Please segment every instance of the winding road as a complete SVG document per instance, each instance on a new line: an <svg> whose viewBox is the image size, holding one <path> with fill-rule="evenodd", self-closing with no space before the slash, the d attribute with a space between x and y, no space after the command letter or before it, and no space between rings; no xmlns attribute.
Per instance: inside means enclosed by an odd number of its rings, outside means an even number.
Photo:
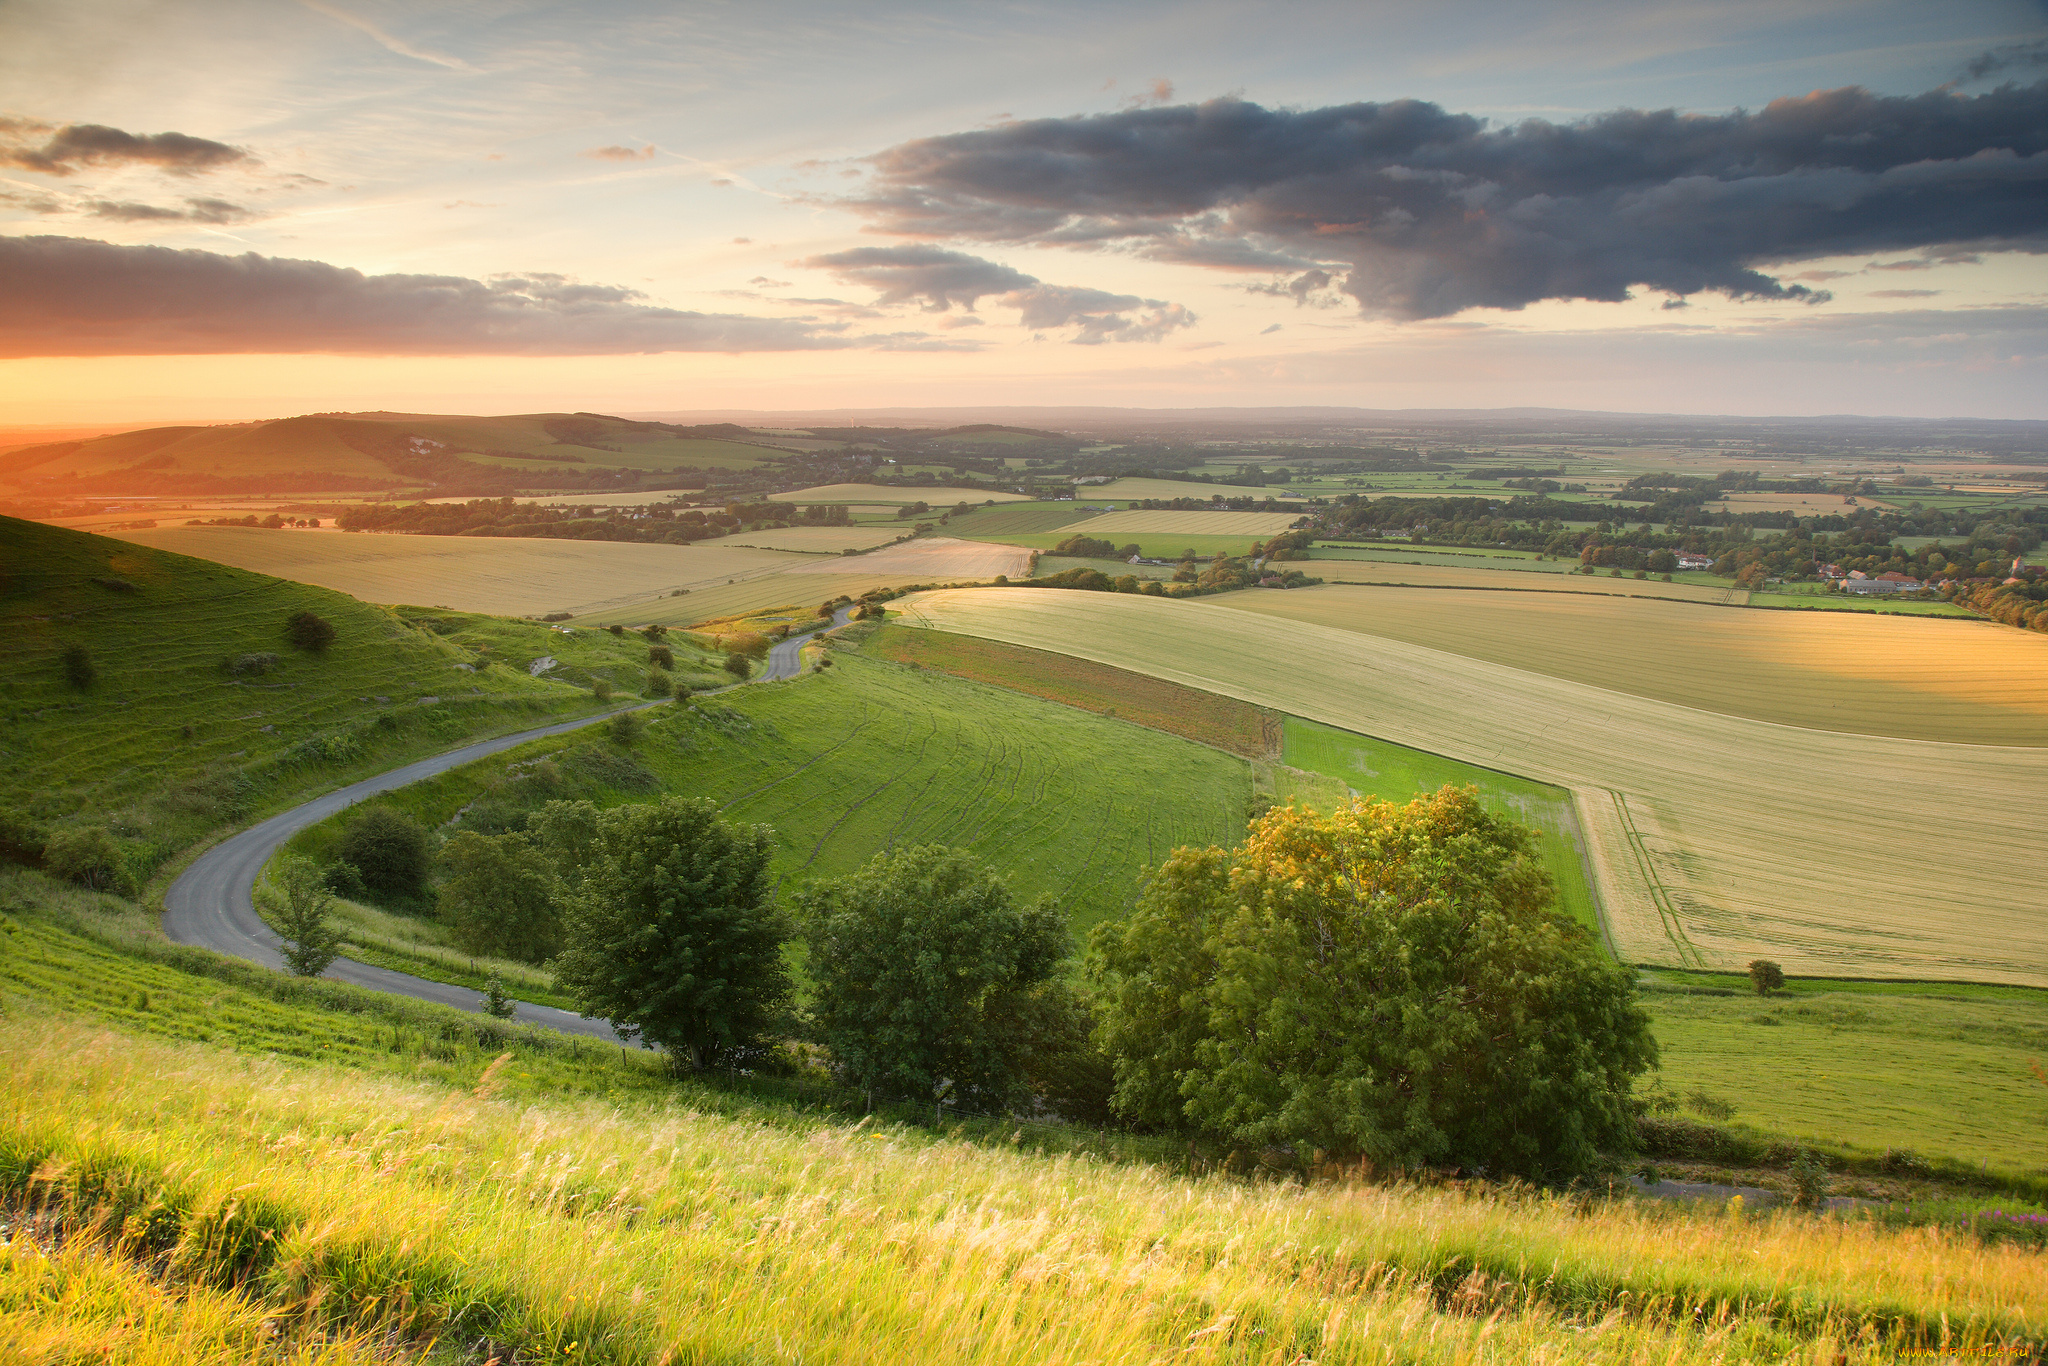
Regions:
<svg viewBox="0 0 2048 1366"><path fill-rule="evenodd" d="M272 817L206 850L175 880L165 894L162 930L172 942L202 947L274 968L283 968L279 937L256 913L253 898L255 883L277 848L296 833L370 797L391 791L533 740L566 733L609 720L614 711L479 741L351 784ZM476 989L442 983L345 959L336 959L324 976L349 984L470 1011L482 1009ZM551 1007L515 1001L515 1018L520 1022L603 1039L613 1038L610 1024ZM852 607L841 607L829 625L774 645L757 683L794 678L801 670L801 648L820 632L847 624ZM664 704L647 703L630 711Z"/></svg>

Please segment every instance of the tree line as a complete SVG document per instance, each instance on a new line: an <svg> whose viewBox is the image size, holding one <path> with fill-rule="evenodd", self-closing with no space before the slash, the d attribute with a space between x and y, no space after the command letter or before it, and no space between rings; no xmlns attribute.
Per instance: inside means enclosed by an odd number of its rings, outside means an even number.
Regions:
<svg viewBox="0 0 2048 1366"><path fill-rule="evenodd" d="M439 845L408 817L373 808L351 822L327 867L288 858L275 873L278 918L296 971L318 973L341 948L325 914L334 888L389 901L421 897L438 868L434 907L471 951L544 963L581 1012L666 1053L676 1071L789 1072L806 1060L869 1097L998 1115L1037 1114L1179 1135L1224 1150L1286 1149L1395 1170L1426 1166L1554 1180L1591 1171L1630 1148L1643 1104L1631 1088L1658 1055L1629 970L1606 959L1585 929L1559 912L1527 828L1483 810L1473 790L1448 787L1405 804L1357 800L1324 815L1291 806L1264 814L1234 850L1182 848L1144 878L1131 915L1097 928L1084 955L1054 900L1020 901L997 874L967 851L933 845L884 851L852 874L807 882L779 905L771 890L772 828L725 822L709 800L672 797L613 809L553 800L504 834L457 833Z"/></svg>

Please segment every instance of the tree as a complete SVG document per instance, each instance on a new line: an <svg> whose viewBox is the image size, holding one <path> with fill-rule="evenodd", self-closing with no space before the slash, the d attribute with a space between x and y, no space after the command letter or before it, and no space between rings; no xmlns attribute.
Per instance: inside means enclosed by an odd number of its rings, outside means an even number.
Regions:
<svg viewBox="0 0 2048 1366"><path fill-rule="evenodd" d="M312 651L322 651L335 640L337 632L332 624L309 610L303 610L289 617L286 627L286 634L291 644L297 648Z"/></svg>
<svg viewBox="0 0 2048 1366"><path fill-rule="evenodd" d="M90 689L97 680L97 672L88 650L82 645L73 644L64 649L61 660L66 680L72 687L82 690Z"/></svg>
<svg viewBox="0 0 2048 1366"><path fill-rule="evenodd" d="M479 1000L479 1007L484 1014L497 1019L510 1020L516 1017L516 1002L509 997L500 978L492 975L485 983L485 995Z"/></svg>
<svg viewBox="0 0 2048 1366"><path fill-rule="evenodd" d="M663 670L672 670L674 666L674 655L671 647L665 644L658 644L648 647L648 662L656 668Z"/></svg>
<svg viewBox="0 0 2048 1366"><path fill-rule="evenodd" d="M782 959L785 924L772 906L767 868L774 836L767 826L733 826L719 820L710 800L671 798L655 804L619 808L597 814L586 870L565 903L565 948L555 962L559 988L574 998L582 1014L607 1019L619 1034L668 1049L678 1062L699 1070L724 1055L758 1046L788 999L789 982Z"/></svg>
<svg viewBox="0 0 2048 1366"><path fill-rule="evenodd" d="M281 952L287 966L296 976L320 977L339 954L342 935L327 917L332 901L320 871L310 860L289 856L281 861L274 879L280 900L277 929L283 941Z"/></svg>
<svg viewBox="0 0 2048 1366"><path fill-rule="evenodd" d="M56 876L95 890L109 891L120 890L125 880L125 868L120 848L106 829L96 826L70 826L59 829L49 836L42 850L42 859L49 871Z"/></svg>
<svg viewBox="0 0 2048 1366"><path fill-rule="evenodd" d="M620 711L612 716L606 725L613 743L628 747L637 742L645 729L645 720L631 711Z"/></svg>
<svg viewBox="0 0 2048 1366"><path fill-rule="evenodd" d="M1783 988L1786 980L1781 967L1773 961L1759 959L1750 961L1746 969L1756 993L1761 996Z"/></svg>
<svg viewBox="0 0 2048 1366"><path fill-rule="evenodd" d="M1594 1169L1603 1149L1626 1149L1634 1139L1629 1086L1657 1055L1630 973L1600 955L1589 932L1552 908L1550 880L1531 856L1531 833L1480 808L1475 789L1446 788L1399 807L1375 800L1349 802L1327 816L1289 806L1263 816L1237 851L1179 849L1149 882L1132 917L1097 931L1103 1038L1117 1073L1117 1109L1130 1118L1242 1145L1286 1144L1395 1167L1448 1163L1550 1178Z"/></svg>
<svg viewBox="0 0 2048 1366"><path fill-rule="evenodd" d="M427 832L412 818L386 807L371 807L350 821L335 848L335 858L355 866L367 891L386 900L416 898L424 893L431 865Z"/></svg>
<svg viewBox="0 0 2048 1366"><path fill-rule="evenodd" d="M657 668L648 670L643 686L643 695L652 698L665 698L671 696L675 690L675 683L668 673Z"/></svg>
<svg viewBox="0 0 2048 1366"><path fill-rule="evenodd" d="M946 1096L989 1110L1007 1109L1023 1089L1031 996L1050 981L1071 948L1064 915L1046 899L1018 907L1004 883L964 849L924 846L878 855L854 874L813 883L797 897L808 946L807 969L815 985L812 1006L820 1038L845 1074L864 1091L930 1099Z"/></svg>
<svg viewBox="0 0 2048 1366"><path fill-rule="evenodd" d="M751 677L752 665L746 655L735 652L727 655L723 665L724 669L737 680L744 681Z"/></svg>
<svg viewBox="0 0 2048 1366"><path fill-rule="evenodd" d="M465 831L450 837L441 848L440 861L447 875L437 890L442 914L452 927L457 944L468 953L538 963L554 955L560 948L562 933L558 901L563 887L554 865L533 836L519 833L491 836Z"/></svg>

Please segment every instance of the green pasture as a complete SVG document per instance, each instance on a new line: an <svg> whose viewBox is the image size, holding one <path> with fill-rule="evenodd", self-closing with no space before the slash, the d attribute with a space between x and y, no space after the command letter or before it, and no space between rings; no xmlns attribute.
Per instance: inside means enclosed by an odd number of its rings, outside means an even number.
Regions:
<svg viewBox="0 0 2048 1366"><path fill-rule="evenodd" d="M1447 784L1476 786L1486 809L1528 825L1537 832L1537 856L1557 887L1560 909L1590 928L1599 929L1597 901L1587 881L1578 825L1568 791L1295 717L1285 719L1283 761L1286 765L1337 779L1358 794L1401 803Z"/></svg>
<svg viewBox="0 0 2048 1366"><path fill-rule="evenodd" d="M1889 614L1956 617L1975 617L1979 615L1964 607L1940 600L1905 600L1825 592L1820 584L1782 584L1765 591L1751 591L1748 603L1749 607L1775 610L1842 611Z"/></svg>
<svg viewBox="0 0 2048 1366"><path fill-rule="evenodd" d="M1233 844L1241 835L1253 791L1247 763L1205 746L1086 712L941 674L879 663L840 650L829 670L653 711L645 734L628 748L591 734L540 741L380 798L437 828L468 807L472 813L450 829L475 828L485 819L509 819L553 796L586 796L608 805L672 795L712 797L729 820L772 825L776 831L774 871L785 895L800 880L849 872L883 849L929 843L964 846L1003 871L1021 896L1054 895L1067 909L1079 934L1132 904L1142 867L1155 866L1180 845ZM339 819L301 833L293 847L318 855L339 835ZM543 759L560 775L543 781L532 773Z"/></svg>
<svg viewBox="0 0 2048 1366"><path fill-rule="evenodd" d="M1096 511L1082 509L1072 502L1033 501L1014 502L981 508L967 515L951 518L942 529L946 535L975 540L1013 542L1017 536L1048 533L1099 515Z"/></svg>
<svg viewBox="0 0 2048 1366"><path fill-rule="evenodd" d="M2015 988L1976 990L1949 984L1798 982L1764 1000L1751 993L1746 979L1724 979L1731 994L1708 994L1656 972L1645 998L1662 1052L1662 1084L1680 1097L1696 1089L1735 1106L1735 1122L1840 1151L1877 1155L1888 1149L1909 1149L2002 1170L2042 1172L2048 1145L2048 1089L2029 1070L2030 1061L2048 1059L2048 993Z"/></svg>
<svg viewBox="0 0 2048 1366"><path fill-rule="evenodd" d="M1246 556L1254 544L1263 544L1270 537L1203 535L1176 533L1159 534L1112 532L1100 537L1118 545L1137 544L1143 557L1178 561L1186 550L1193 550L1199 559L1207 560L1218 554L1234 557ZM970 532L955 533L951 524L943 530L948 534L959 534L967 538L999 542L1049 552L1071 536L1092 534L1084 527L1062 532L976 535Z"/></svg>

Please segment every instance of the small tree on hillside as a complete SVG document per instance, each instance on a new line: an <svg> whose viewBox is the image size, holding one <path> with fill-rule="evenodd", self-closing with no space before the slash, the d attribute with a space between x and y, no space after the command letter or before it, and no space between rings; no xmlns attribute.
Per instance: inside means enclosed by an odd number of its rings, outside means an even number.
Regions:
<svg viewBox="0 0 2048 1366"><path fill-rule="evenodd" d="M759 1046L786 1003L790 983L781 959L785 929L770 900L769 864L774 834L767 826L734 826L721 821L709 800L670 798L656 804L618 808L597 814L585 872L565 906L566 947L556 961L557 982L585 1015L606 1019L620 1035L667 1048L679 1064L698 1070L738 1050Z"/></svg>
<svg viewBox="0 0 2048 1366"><path fill-rule="evenodd" d="M1756 993L1761 996L1784 987L1786 979L1781 967L1774 961L1760 959L1749 962L1746 969Z"/></svg>
<svg viewBox="0 0 2048 1366"><path fill-rule="evenodd" d="M943 1095L983 1109L1002 1110L1018 1099L1025 1080L1025 1054L1038 1013L1029 1007L1032 994L1048 983L1071 948L1063 912L1045 900L1018 907L1004 883L966 850L926 846L879 855L852 875L813 883L799 894L819 1037L849 1078L865 1091L936 1100Z"/></svg>
<svg viewBox="0 0 2048 1366"><path fill-rule="evenodd" d="M674 666L674 655L671 647L665 644L657 644L649 647L648 652L649 663L659 669L672 670Z"/></svg>
<svg viewBox="0 0 2048 1366"><path fill-rule="evenodd" d="M416 898L424 893L431 866L428 833L412 818L385 807L370 807L350 821L336 846L335 857L355 866L367 891L386 900Z"/></svg>
<svg viewBox="0 0 2048 1366"><path fill-rule="evenodd" d="M319 869L309 860L289 857L281 861L274 879L280 902L277 929L283 941L281 952L288 968L299 977L320 977L338 956L342 935L328 918L332 900Z"/></svg>
<svg viewBox="0 0 2048 1366"><path fill-rule="evenodd" d="M296 648L312 651L322 651L335 640L337 632L332 624L309 610L303 610L288 618L286 633L291 644Z"/></svg>
<svg viewBox="0 0 2048 1366"><path fill-rule="evenodd" d="M737 680L744 681L751 677L752 664L746 655L735 652L727 655L722 667Z"/></svg>
<svg viewBox="0 0 2048 1366"><path fill-rule="evenodd" d="M45 866L56 876L95 890L108 891L121 890L125 881L125 869L120 848L107 830L97 826L70 826L61 828L49 836L43 848L42 855Z"/></svg>

